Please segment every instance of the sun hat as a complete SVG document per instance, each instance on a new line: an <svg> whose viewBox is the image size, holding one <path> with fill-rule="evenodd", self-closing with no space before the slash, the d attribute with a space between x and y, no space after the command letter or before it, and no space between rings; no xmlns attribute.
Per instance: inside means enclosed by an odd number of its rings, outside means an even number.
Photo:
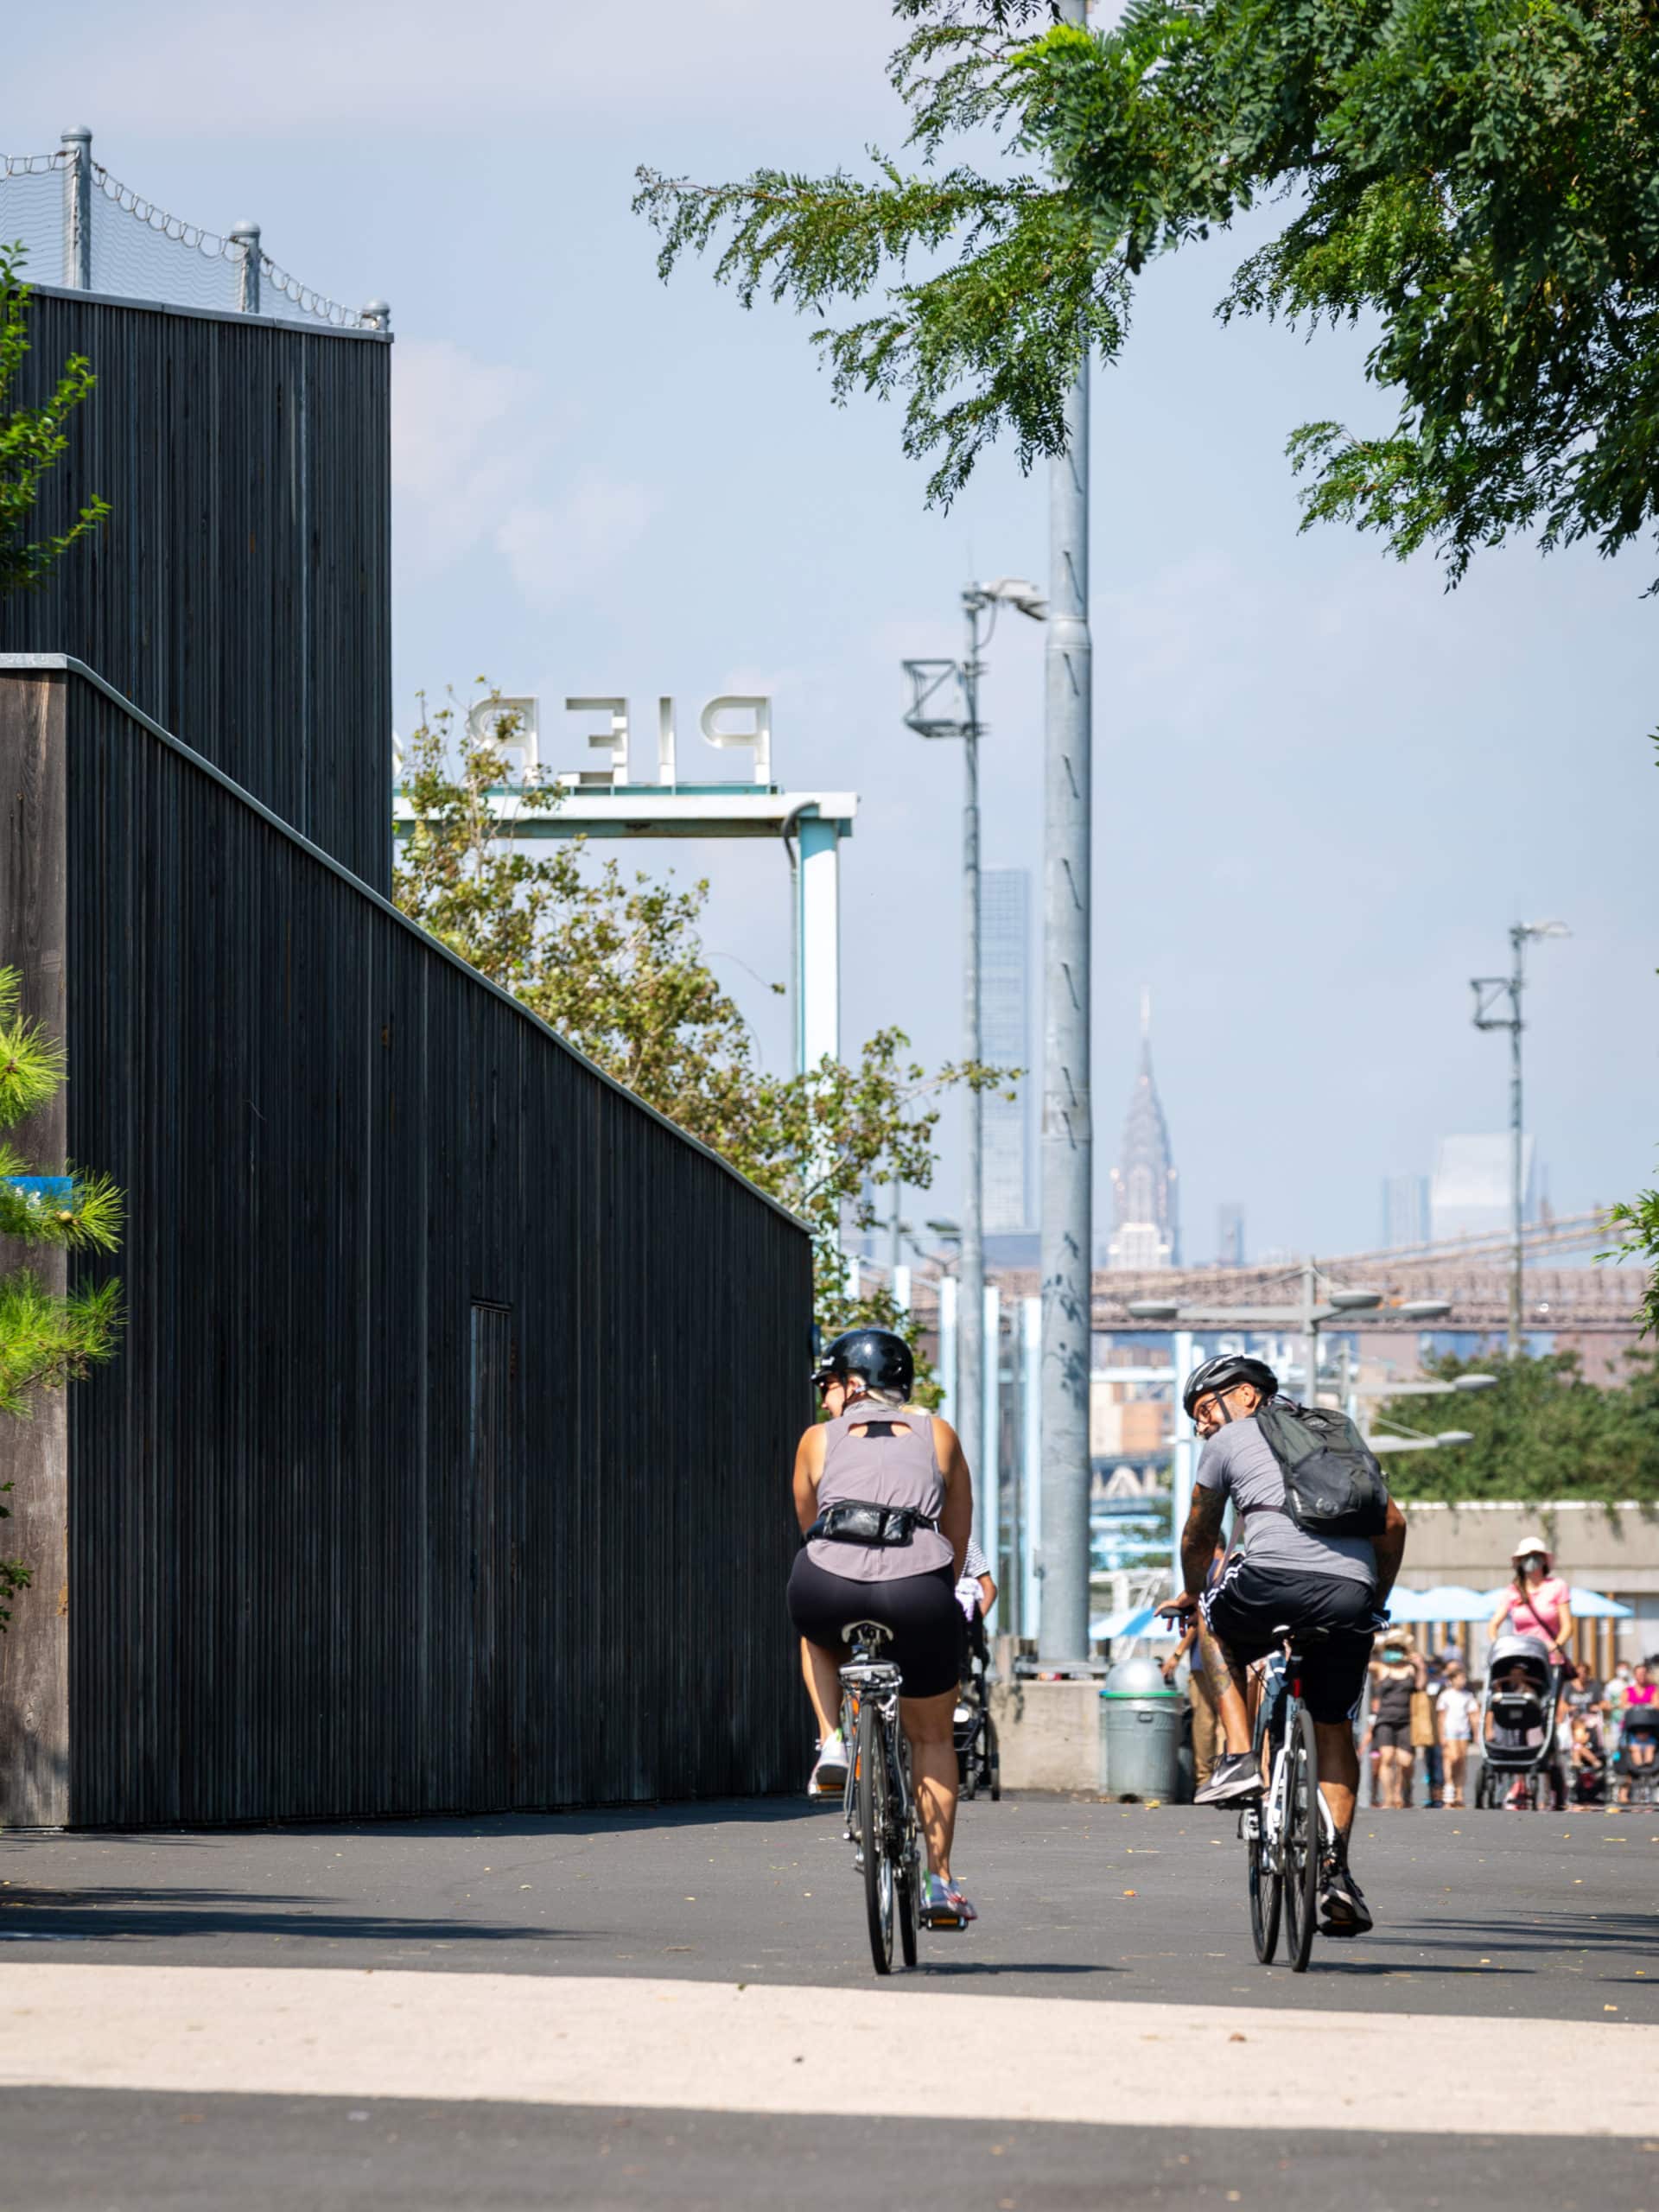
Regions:
<svg viewBox="0 0 1659 2212"><path fill-rule="evenodd" d="M1517 1564L1525 1557L1535 1554L1543 1556L1547 1567L1553 1564L1553 1555L1550 1548L1541 1536L1528 1535L1519 1543L1510 1555L1511 1564Z"/></svg>

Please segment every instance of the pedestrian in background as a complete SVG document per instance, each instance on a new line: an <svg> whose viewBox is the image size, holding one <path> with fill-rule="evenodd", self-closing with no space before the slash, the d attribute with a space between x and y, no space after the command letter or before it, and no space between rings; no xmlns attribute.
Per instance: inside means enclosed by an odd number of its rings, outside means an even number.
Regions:
<svg viewBox="0 0 1659 2212"><path fill-rule="evenodd" d="M1469 1688L1465 1669L1459 1662L1447 1664L1436 1708L1444 1764L1443 1802L1446 1806L1461 1808L1465 1804L1465 1782L1478 1701Z"/></svg>
<svg viewBox="0 0 1659 2212"><path fill-rule="evenodd" d="M1204 1788L1212 1773L1222 1746L1222 1732L1217 1689L1205 1669L1198 1637L1198 1616L1190 1617L1173 1652L1161 1663L1164 1681L1173 1683L1181 1659L1189 1659L1186 1693L1191 1715L1196 1789ZM1227 1557L1226 1544L1217 1543L1205 1586L1215 1584Z"/></svg>

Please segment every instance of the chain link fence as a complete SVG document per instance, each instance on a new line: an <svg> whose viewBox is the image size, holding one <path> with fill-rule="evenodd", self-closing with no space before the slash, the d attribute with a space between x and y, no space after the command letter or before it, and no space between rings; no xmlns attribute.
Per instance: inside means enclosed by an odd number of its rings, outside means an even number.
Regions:
<svg viewBox="0 0 1659 2212"><path fill-rule="evenodd" d="M0 245L21 244L26 255L22 274L32 283L62 285L111 296L220 311L251 313L340 328L388 330L391 310L382 300L353 311L302 285L264 253L257 225L240 223L226 236L207 231L168 213L117 180L92 158L90 132L65 132L62 149L48 155L0 155Z"/></svg>

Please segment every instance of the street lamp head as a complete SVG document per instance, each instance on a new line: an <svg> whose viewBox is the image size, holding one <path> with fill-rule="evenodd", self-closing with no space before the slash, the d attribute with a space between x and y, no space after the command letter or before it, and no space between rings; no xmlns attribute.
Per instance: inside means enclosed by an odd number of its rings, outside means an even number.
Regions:
<svg viewBox="0 0 1659 2212"><path fill-rule="evenodd" d="M1402 1317L1411 1320L1426 1322L1443 1319L1451 1313L1451 1303L1448 1300L1429 1298L1402 1301L1396 1310Z"/></svg>
<svg viewBox="0 0 1659 2212"><path fill-rule="evenodd" d="M1435 1440L1441 1446L1452 1446L1468 1444L1474 1440L1473 1433L1461 1430L1446 1430L1439 1433Z"/></svg>
<svg viewBox="0 0 1659 2212"><path fill-rule="evenodd" d="M1534 939L1566 938L1571 935L1571 930L1559 920L1553 919L1541 922L1517 925L1516 935Z"/></svg>
<svg viewBox="0 0 1659 2212"><path fill-rule="evenodd" d="M1498 1379L1496 1376L1479 1373L1465 1373L1452 1378L1452 1388L1459 1392L1478 1392L1495 1388Z"/></svg>
<svg viewBox="0 0 1659 2212"><path fill-rule="evenodd" d="M953 1221L943 1219L928 1219L925 1225L936 1235L948 1241L959 1241L961 1235L960 1224Z"/></svg>
<svg viewBox="0 0 1659 2212"><path fill-rule="evenodd" d="M1382 1294L1379 1291L1359 1289L1338 1289L1329 1293L1328 1303L1340 1312L1359 1312L1373 1310L1382 1305Z"/></svg>
<svg viewBox="0 0 1659 2212"><path fill-rule="evenodd" d="M1125 1310L1132 1319L1155 1322L1172 1322L1178 1319L1180 1309L1177 1301L1151 1299L1128 1301Z"/></svg>
<svg viewBox="0 0 1659 2212"><path fill-rule="evenodd" d="M1047 606L1040 589L1028 581L1019 578L1003 578L974 587L966 596L982 605L995 601L1011 606L1033 620L1041 620L1046 618Z"/></svg>

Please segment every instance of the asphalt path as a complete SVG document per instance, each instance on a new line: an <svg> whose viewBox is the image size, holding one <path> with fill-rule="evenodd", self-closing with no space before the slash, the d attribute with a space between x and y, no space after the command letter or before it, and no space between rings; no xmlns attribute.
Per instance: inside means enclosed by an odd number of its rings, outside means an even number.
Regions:
<svg viewBox="0 0 1659 2212"><path fill-rule="evenodd" d="M1658 1977L1659 1813L1361 1815L1353 1859L1379 1922L1372 1938L1317 1945L1308 1975L1258 1967L1248 1942L1241 1849L1222 1815L1030 1796L963 1807L957 1861L983 1916L963 1936L924 1938L920 1971L877 1985L863 1937L861 1895L836 1814L781 1800L569 1815L179 1834L0 1837L0 2206L304 2212L308 2207L803 2207L984 2208L984 2212L1217 2204L1284 2212L1549 2203L1565 2212L1659 2212ZM718 2092L725 2108L652 2108L642 2086L567 2102L495 2099L437 2078L394 2095L259 2093L252 2048L244 2088L98 2086L111 2077L30 2059L32 2005L59 1967L120 1969L109 1986L226 1990L275 1970L323 2016L342 1993L432 1976L570 1978L572 1999L607 1984L703 1984L711 2006L743 1984L807 2011L876 2004L885 2064L902 2077L910 2036L947 2045L957 2019L975 2067L995 2066L999 2022L1028 2046L1033 2021L1102 2022L1105 2051L1141 2006L1149 2046L1170 2031L1162 2099L1185 2115L1100 2125L860 2111L746 2110L741 2079ZM1321 2014L1332 2125L1236 2126L1268 2024ZM1523 2135L1532 2084L1564 2065L1588 2084L1581 2123ZM1366 2126L1367 2083L1386 2065L1396 2101L1418 2066L1427 2101L1405 2132ZM613 1986L623 2036L659 1993ZM1325 2078L1298 2029L1301 2084ZM1382 2037L1363 2016L1407 2018Z"/></svg>
<svg viewBox="0 0 1659 2212"><path fill-rule="evenodd" d="M771 1800L563 1815L162 1835L0 1836L0 1957L38 1950L77 1960L652 1976L862 1987L872 1979L860 1888L837 1814L792 1801ZM1242 1850L1226 1816L1188 1808L1147 1808L1031 1796L963 1806L955 1861L982 1916L967 1933L927 1938L912 1987L1088 1998L1659 2023L1659 1807L1575 1815L1413 1811L1360 1816L1351 1856L1378 1923L1369 1939L1318 1943L1306 1976L1258 1967L1249 1947Z"/></svg>

